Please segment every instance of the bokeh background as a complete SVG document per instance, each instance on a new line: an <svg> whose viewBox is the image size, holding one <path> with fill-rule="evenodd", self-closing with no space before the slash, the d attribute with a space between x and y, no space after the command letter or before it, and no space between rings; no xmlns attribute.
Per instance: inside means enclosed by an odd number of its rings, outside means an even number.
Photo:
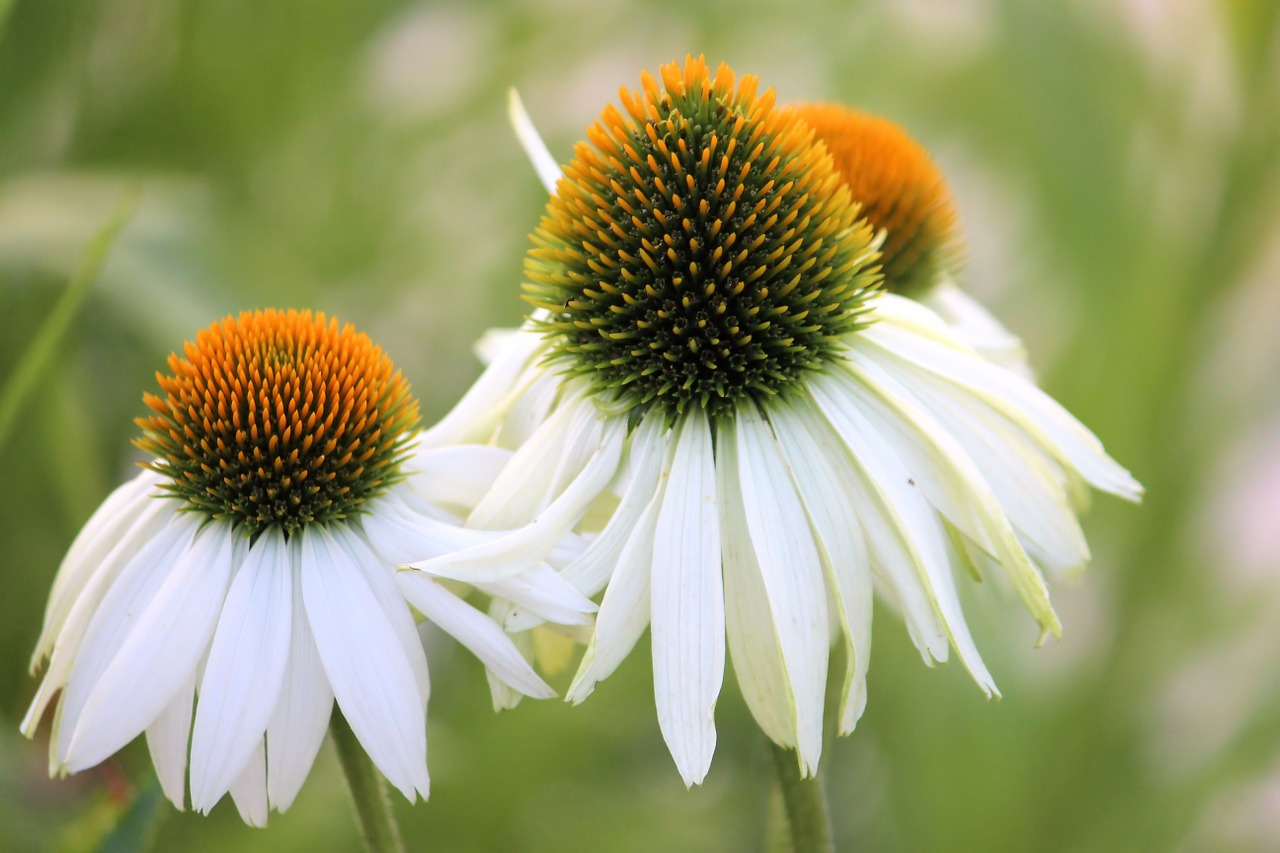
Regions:
<svg viewBox="0 0 1280 853"><path fill-rule="evenodd" d="M259 306L314 306L356 323L384 345L411 379L430 419L442 414L480 370L470 345L486 327L518 321L521 258L546 197L505 124L506 88L517 85L559 160L619 85L689 50L758 74L786 100L839 99L898 119L933 151L953 181L970 246L964 283L1024 338L1042 380L1149 488L1141 508L1100 497L1085 522L1096 560L1085 579L1054 589L1066 636L1037 651L1032 620L1000 590L979 590L968 611L1005 699L989 703L956 665L925 669L895 618L879 610L866 718L824 757L840 849L1025 851L1280 850L1280 38L1276 3L1259 0L987 0L782 4L673 0L634 7L615 0L201 2L0 0L0 389L65 291L88 242L135 183L141 201L0 449L0 850L97 850L121 819L143 821L155 795L142 743L101 768L61 782L47 780L44 744L21 739L16 726L36 683L25 671L54 569L77 529L137 459L132 421L166 354L223 313ZM656 730L647 654L637 654L582 707L535 701L493 716L480 665L444 638L432 645L431 802L397 807L411 848L462 851L747 851L761 849L769 795L768 757L731 682L719 702L721 744L706 786L686 793ZM295 807L261 832L244 827L227 801L206 818L157 807L156 849L185 851L358 849L335 759L327 747Z"/></svg>

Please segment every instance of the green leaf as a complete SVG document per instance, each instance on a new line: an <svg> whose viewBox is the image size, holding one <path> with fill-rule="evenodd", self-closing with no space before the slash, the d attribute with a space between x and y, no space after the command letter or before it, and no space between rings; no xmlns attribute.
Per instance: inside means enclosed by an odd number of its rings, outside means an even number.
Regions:
<svg viewBox="0 0 1280 853"><path fill-rule="evenodd" d="M165 814L164 801L158 783L152 782L148 787L141 791L121 817L115 828L103 841L98 849L99 853L142 853L152 848L160 821Z"/></svg>

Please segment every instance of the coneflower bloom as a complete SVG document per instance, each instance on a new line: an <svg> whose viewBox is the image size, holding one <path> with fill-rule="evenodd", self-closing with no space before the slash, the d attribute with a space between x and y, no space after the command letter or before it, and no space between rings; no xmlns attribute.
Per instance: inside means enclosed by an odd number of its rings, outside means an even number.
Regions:
<svg viewBox="0 0 1280 853"><path fill-rule="evenodd" d="M878 240L813 130L748 77L690 59L665 66L604 111L559 178L526 262L526 298L537 308L523 330L510 336L456 409L423 436L425 446L484 441L516 451L467 521L470 528L519 530L477 546L414 565L424 570L499 575L541 561L566 530L609 508L598 534L562 574L588 596L604 590L594 634L568 695L579 702L626 657L646 628L650 629L658 723L684 781L698 784L708 771L716 740L714 714L728 652L750 711L771 740L796 750L803 773L819 764L830 639L838 634L847 652L839 729L851 732L864 707L874 589L898 611L926 662L946 660L951 649L989 695L996 689L966 626L956 579L993 570L1006 575L1045 633L1060 631L1040 571L1042 561L1082 563L1088 555L1066 491L1077 476L1103 490L1136 499L1141 488L1066 411L1025 379L977 355L928 307L879 288Z"/></svg>
<svg viewBox="0 0 1280 853"><path fill-rule="evenodd" d="M161 394L144 396L150 411L137 444L154 459L103 503L75 540L54 582L32 666L49 665L21 729L31 737L57 694L50 746L51 773L73 773L98 764L144 732L164 793L182 809L189 775L191 807L207 813L228 790L246 822L262 825L270 807L283 812L294 801L321 745L335 702L376 767L410 800L427 795L425 712L429 691L427 661L410 606L462 642L514 688L542 699L553 695L495 623L428 573L396 573L406 554L440 553L479 542L481 535L460 530L456 519L506 461L496 448L420 448L417 441L418 407L404 378L370 338L319 313L267 310L227 318L204 330L169 362L170 375L158 375ZM526 604L549 619L580 621L593 606L548 568L490 583L490 591Z"/></svg>

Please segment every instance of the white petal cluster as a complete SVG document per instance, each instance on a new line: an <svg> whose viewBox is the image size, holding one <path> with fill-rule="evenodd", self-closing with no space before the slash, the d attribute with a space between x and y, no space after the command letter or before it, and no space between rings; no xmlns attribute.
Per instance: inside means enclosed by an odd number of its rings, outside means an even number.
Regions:
<svg viewBox="0 0 1280 853"><path fill-rule="evenodd" d="M580 702L626 657L647 627L651 632L658 723L686 784L700 783L709 767L716 740L714 714L728 651L745 698L760 727L776 742L796 749L803 773L813 773L819 761L830 636L839 636L848 652L839 729L851 732L865 705L873 592L899 613L926 662L945 661L953 651L987 694L997 693L964 619L956 579L997 573L1005 578L1047 634L1060 631L1042 575L1082 567L1090 557L1074 511L1084 484L1134 500L1142 489L1084 426L1022 375L985 359L930 309L886 293L876 298L868 327L846 337L843 356L790 392L712 422L697 409L668 422L662 413L611 412L587 394L580 380L565 380L543 364L544 343L530 330L489 339L493 362L456 409L423 437L425 445L478 442L515 449L468 526L515 528L515 532L414 565L427 572L495 575L544 561L551 545L583 522L596 501L608 502L608 520L562 573L584 596L603 592L595 633L568 696Z"/></svg>
<svg viewBox="0 0 1280 853"><path fill-rule="evenodd" d="M160 491L161 477L148 471L117 489L87 523L67 555L54 583L32 669L48 660L47 671L21 728L32 736L59 690L50 745L51 773L72 773L96 765L144 732L165 795L182 809L188 789L192 808L206 813L229 791L246 823L264 825L269 809L285 811L295 799L321 746L335 703L382 774L410 800L428 794L426 709L429 692L428 665L414 610L464 644L510 689L540 699L554 696L499 625L455 592L458 575L396 571L398 563L474 545L486 535L460 529L457 516L491 485L511 454L491 447L418 448L403 466L404 479L367 504L367 513L346 523L308 527L288 540L273 528L251 541L227 522L207 519ZM545 619L581 625L595 607L549 567L475 585Z"/></svg>

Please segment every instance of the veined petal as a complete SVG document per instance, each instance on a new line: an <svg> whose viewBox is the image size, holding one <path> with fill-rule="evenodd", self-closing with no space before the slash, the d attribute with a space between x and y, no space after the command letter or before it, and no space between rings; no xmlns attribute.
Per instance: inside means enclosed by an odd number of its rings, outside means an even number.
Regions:
<svg viewBox="0 0 1280 853"><path fill-rule="evenodd" d="M846 663L841 702L840 734L852 732L866 704L866 677L870 662L873 590L866 543L859 522L854 489L849 485L857 479L837 434L824 419L813 411L812 403L802 397L793 404L784 402L770 408L770 420L815 533L845 639Z"/></svg>
<svg viewBox="0 0 1280 853"><path fill-rule="evenodd" d="M483 498L512 456L510 451L486 445L455 445L420 450L407 461L406 467L411 473L407 481L416 494L433 503L472 509Z"/></svg>
<svg viewBox="0 0 1280 853"><path fill-rule="evenodd" d="M32 674L51 650L77 598L86 591L93 576L101 570L111 571L108 556L122 539L147 515L146 510L157 502L147 500L146 496L160 481L160 476L150 471L144 471L115 489L89 519L76 537L56 573L45 612L42 630L33 655L30 669Z"/></svg>
<svg viewBox="0 0 1280 853"><path fill-rule="evenodd" d="M865 488L865 502L860 513L873 555L898 576L909 566L915 569L917 582L927 596L967 670L988 695L998 692L975 646L964 619L946 552L945 532L940 519L905 472L893 448L865 419L845 388L852 380L823 375L810 381L810 389L821 410L842 439ZM900 595L909 591L909 585L899 586Z"/></svg>
<svg viewBox="0 0 1280 853"><path fill-rule="evenodd" d="M309 625L302 591L301 568L302 561L300 537L295 537L288 543L288 552L292 613L290 621L289 657L279 697L267 728L268 792L270 806L283 813L291 806L307 776L324 739L331 715L334 697Z"/></svg>
<svg viewBox="0 0 1280 853"><path fill-rule="evenodd" d="M115 753L152 723L186 682L206 650L224 599L232 568L236 560L239 541L225 522L210 522L201 528L191 543L167 571L153 598L143 607L124 613L120 644L86 698L63 755L68 771L75 772L93 766ZM73 722L64 715L63 725Z"/></svg>
<svg viewBox="0 0 1280 853"><path fill-rule="evenodd" d="M723 679L725 650L725 621L714 451L710 427L705 414L695 407L683 416L665 496L657 520L653 552L651 624L656 706L659 726L686 785L698 784L705 778L716 744L714 710Z"/></svg>
<svg viewBox="0 0 1280 853"><path fill-rule="evenodd" d="M98 617L99 612L119 613L150 600L169 566L194 533L195 524L174 524L175 503L162 499L153 500L104 559L100 570L91 576L82 592L75 599L55 639L48 668L21 726L21 731L31 738L54 694L67 684L74 665L82 658L96 660L95 665L80 664L89 675L82 675L74 688L70 686L59 705L58 719L74 717L78 712L62 713L70 695L79 695L72 708L82 708L83 699L118 645L119 636L109 650L103 646L109 634L99 633L90 647L80 654L82 643L91 625ZM122 625L118 622L113 622L114 629Z"/></svg>
<svg viewBox="0 0 1280 853"><path fill-rule="evenodd" d="M516 89L512 88L509 92L508 105L508 116L520 142L545 188L554 196L556 184L561 172L560 167L549 151L529 116Z"/></svg>
<svg viewBox="0 0 1280 853"><path fill-rule="evenodd" d="M856 381L846 384L846 391L862 404L862 410L870 418L880 420L880 434L894 437L893 444L902 462L918 474L917 486L943 515L970 538L996 557L1044 631L1061 635L1061 625L1051 605L1043 578L1022 549L1003 509L985 479L957 442L909 400L908 392L856 348L850 351L846 368Z"/></svg>
<svg viewBox="0 0 1280 853"><path fill-rule="evenodd" d="M436 575L474 583L507 578L535 567L543 561L577 522L590 504L608 485L617 471L626 432L626 418L608 419L599 449L568 487L541 513L528 524L494 541L428 560L410 564L414 568Z"/></svg>
<svg viewBox="0 0 1280 853"><path fill-rule="evenodd" d="M802 776L815 773L822 750L822 725L829 652L828 612L824 574L807 516L794 487L771 427L753 407L740 407L735 418L741 499L750 539L765 590L785 668Z"/></svg>
<svg viewBox="0 0 1280 853"><path fill-rule="evenodd" d="M289 654L292 608L292 575L284 535L274 528L266 530L249 550L248 555L232 581L213 638L201 685L191 749L191 796L193 809L208 813L236 779L255 748L259 748L278 699Z"/></svg>
<svg viewBox="0 0 1280 853"><path fill-rule="evenodd" d="M859 345L873 345L915 367L944 378L976 393L1024 429L1039 437L1042 443L1065 463L1075 468L1094 487L1135 501L1142 493L1142 487L1129 473L1106 454L1097 438L1055 401L1026 379L958 348L931 324L917 323L918 311L912 313L901 305L902 299L885 294L877 306L877 322L859 332L856 341Z"/></svg>
<svg viewBox="0 0 1280 853"><path fill-rule="evenodd" d="M603 529L578 557L563 570L564 577L586 595L594 595L607 584L621 553L656 490L665 471L663 437L666 427L660 412L650 412L641 419L632 436L629 457L631 468L631 476L618 506Z"/></svg>
<svg viewBox="0 0 1280 853"><path fill-rule="evenodd" d="M146 730L146 740L159 783L167 799L179 810L185 809L185 796L189 741L191 729L196 680L193 674L165 709Z"/></svg>
<svg viewBox="0 0 1280 853"><path fill-rule="evenodd" d="M531 372L546 345L539 334L526 327L520 335L512 337L502 352L496 354L493 360L450 412L436 424L421 434L420 447L429 448L488 441L504 414L518 397L522 389L531 379Z"/></svg>
<svg viewBox="0 0 1280 853"><path fill-rule="evenodd" d="M664 497L664 483L658 482L620 551L601 603L595 630L566 696L568 700L578 705L593 692L597 683L612 674L631 651L650 622L651 606L651 577L657 521Z"/></svg>
<svg viewBox="0 0 1280 853"><path fill-rule="evenodd" d="M452 636L479 658L487 668L510 686L528 696L542 699L555 697L555 693L536 673L496 622L422 573L400 573L396 579L404 598L430 621Z"/></svg>
<svg viewBox="0 0 1280 853"><path fill-rule="evenodd" d="M324 528L308 528L300 534L302 588L308 622L336 700L360 743L390 783L412 801L416 791L427 795L425 712L416 677L395 629L388 623L383 610L361 570Z"/></svg>
<svg viewBox="0 0 1280 853"><path fill-rule="evenodd" d="M267 826L268 812L268 802L266 782L267 774L265 752L263 744L260 739L255 746L240 773L230 788L232 798L243 821L250 826L261 828Z"/></svg>
<svg viewBox="0 0 1280 853"><path fill-rule="evenodd" d="M776 743L793 749L796 745L795 708L767 590L757 561L743 504L743 489L740 479L740 453L736 430L731 426L718 430L716 450L717 496L719 500L727 643L739 688L753 717L766 735Z"/></svg>

